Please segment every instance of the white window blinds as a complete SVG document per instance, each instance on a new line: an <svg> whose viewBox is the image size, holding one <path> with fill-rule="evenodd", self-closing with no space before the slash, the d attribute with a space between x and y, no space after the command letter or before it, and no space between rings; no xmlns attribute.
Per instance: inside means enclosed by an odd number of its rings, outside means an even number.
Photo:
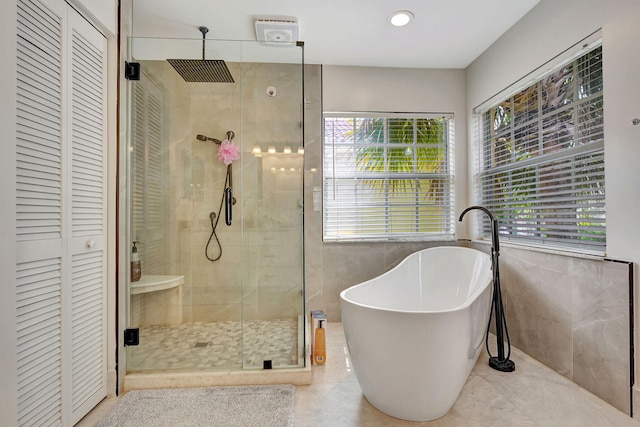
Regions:
<svg viewBox="0 0 640 427"><path fill-rule="evenodd" d="M416 114L324 113L323 196L323 236L325 241L372 241L442 239L452 239L454 234L453 158L453 115Z"/></svg>
<svg viewBox="0 0 640 427"><path fill-rule="evenodd" d="M602 47L597 47L483 113L483 134L480 157L480 199L482 204L493 211L499 222L500 238L540 245L573 248L588 252L605 253L605 206ZM482 226L483 235L490 235L490 224L486 220Z"/></svg>
<svg viewBox="0 0 640 427"><path fill-rule="evenodd" d="M141 80L132 85L132 151L131 156L132 228L131 232L132 240L140 242L139 249L143 274L164 274L166 269L164 245L165 241L164 206L165 200L163 179L166 175L164 168L167 148L163 134L164 110L163 92L143 71Z"/></svg>

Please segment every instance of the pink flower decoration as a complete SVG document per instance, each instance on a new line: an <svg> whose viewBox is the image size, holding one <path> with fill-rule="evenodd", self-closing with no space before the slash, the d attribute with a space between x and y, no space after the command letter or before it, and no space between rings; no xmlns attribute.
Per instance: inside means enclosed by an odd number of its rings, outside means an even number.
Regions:
<svg viewBox="0 0 640 427"><path fill-rule="evenodd" d="M235 160L239 160L240 157L238 147L229 140L222 141L218 150L217 156L219 160L227 166L231 164Z"/></svg>

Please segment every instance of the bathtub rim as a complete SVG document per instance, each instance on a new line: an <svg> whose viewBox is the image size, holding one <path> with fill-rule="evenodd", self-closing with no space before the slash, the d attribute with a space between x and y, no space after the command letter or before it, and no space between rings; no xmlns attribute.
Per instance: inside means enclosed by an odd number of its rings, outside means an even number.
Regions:
<svg viewBox="0 0 640 427"><path fill-rule="evenodd" d="M477 249L458 246L434 246L436 247L425 248L411 253L403 258L401 262L389 270L380 275L357 284L341 291L339 295L342 303L348 303L356 306L373 310L383 311L393 313L418 314L427 314L450 313L463 310L470 306L486 288L493 285L493 275L491 274L486 284L480 286L460 305L450 309L438 310L417 310L395 309L360 303L346 297L345 294L351 290L368 284L372 281L390 274L394 270L401 267L412 256L419 253L434 250L453 250L472 251L487 259L491 265L491 259L490 255Z"/></svg>

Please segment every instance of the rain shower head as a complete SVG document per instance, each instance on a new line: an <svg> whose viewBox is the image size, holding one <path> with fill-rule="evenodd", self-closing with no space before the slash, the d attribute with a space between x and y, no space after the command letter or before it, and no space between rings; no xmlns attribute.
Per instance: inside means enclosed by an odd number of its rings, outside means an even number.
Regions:
<svg viewBox="0 0 640 427"><path fill-rule="evenodd" d="M204 135L198 134L196 137L197 140L204 141L206 142L209 141L213 142L219 145L223 142L218 139L209 137Z"/></svg>
<svg viewBox="0 0 640 427"><path fill-rule="evenodd" d="M198 82L221 83L234 83L234 80L224 60L204 60L168 59L168 61L186 82Z"/></svg>
<svg viewBox="0 0 640 427"><path fill-rule="evenodd" d="M224 60L205 60L205 49L206 33L209 31L207 27L202 26L198 28L202 34L202 60L178 59L166 59L181 76L187 82L201 82L224 83L234 83L234 80Z"/></svg>

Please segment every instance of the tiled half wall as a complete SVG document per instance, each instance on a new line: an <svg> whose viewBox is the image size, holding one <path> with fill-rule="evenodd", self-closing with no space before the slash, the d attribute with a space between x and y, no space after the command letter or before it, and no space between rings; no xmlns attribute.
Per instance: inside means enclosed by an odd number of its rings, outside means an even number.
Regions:
<svg viewBox="0 0 640 427"><path fill-rule="evenodd" d="M608 260L595 260L520 249L501 245L500 266L501 284L509 332L512 344L627 414L631 414L631 320L633 271L631 263Z"/></svg>

